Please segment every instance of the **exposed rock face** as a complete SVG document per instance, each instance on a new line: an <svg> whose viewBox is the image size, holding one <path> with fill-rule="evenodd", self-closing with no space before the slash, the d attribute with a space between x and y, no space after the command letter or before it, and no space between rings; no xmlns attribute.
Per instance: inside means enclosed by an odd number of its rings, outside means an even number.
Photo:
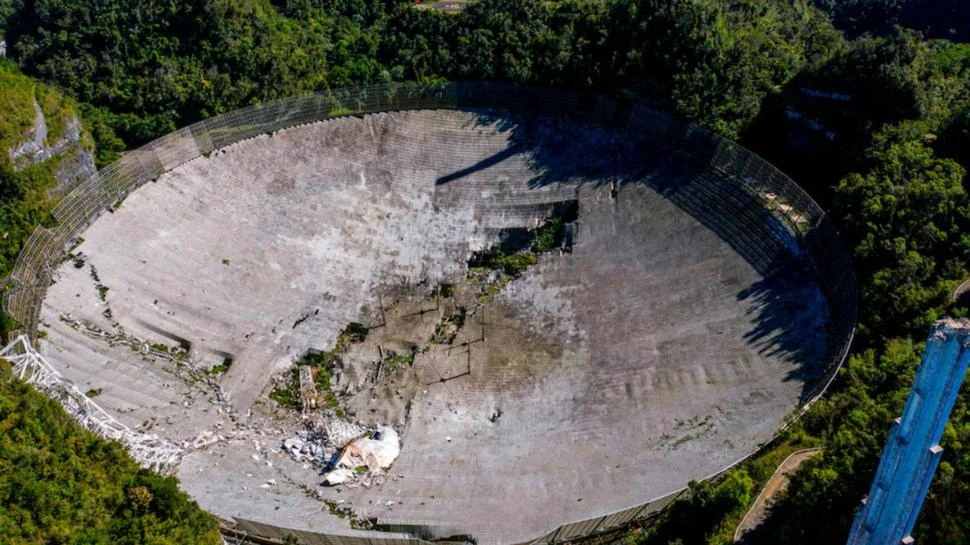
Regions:
<svg viewBox="0 0 970 545"><path fill-rule="evenodd" d="M16 169L20 170L29 164L34 164L42 162L53 155L54 149L45 147L48 135L48 129L44 113L35 99L34 104L35 116L31 128L27 133L28 139L10 151L10 157Z"/></svg>
<svg viewBox="0 0 970 545"><path fill-rule="evenodd" d="M78 182L96 173L94 157L82 142L82 125L75 114L63 120L65 125L62 136L49 143L49 132L47 120L43 111L35 98L34 103L35 116L31 127L27 133L27 139L9 151L9 155L15 170L19 171L31 165L39 164L52 159L60 159L53 172L58 184L52 193L61 194Z"/></svg>

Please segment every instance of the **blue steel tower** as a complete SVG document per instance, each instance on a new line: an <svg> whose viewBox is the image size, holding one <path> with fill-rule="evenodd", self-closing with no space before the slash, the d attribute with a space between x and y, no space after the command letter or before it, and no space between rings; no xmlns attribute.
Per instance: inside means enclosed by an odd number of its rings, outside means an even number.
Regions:
<svg viewBox="0 0 970 545"><path fill-rule="evenodd" d="M855 519L848 540L848 545L891 545L916 543L910 535L943 451L938 443L957 396L970 359L970 321L946 319L936 323L930 333L927 344L902 416L894 422L869 493Z"/></svg>

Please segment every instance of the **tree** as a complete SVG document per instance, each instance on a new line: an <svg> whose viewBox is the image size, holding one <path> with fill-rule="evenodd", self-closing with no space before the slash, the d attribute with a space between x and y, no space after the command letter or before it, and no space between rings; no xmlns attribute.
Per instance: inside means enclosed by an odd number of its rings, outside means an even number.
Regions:
<svg viewBox="0 0 970 545"><path fill-rule="evenodd" d="M118 442L104 440L82 428L58 404L11 376L9 366L4 362L0 366L0 440L0 530L5 544L56 543L136 545L148 543L170 545L188 543L204 545L220 543L217 524L182 492L173 478L159 476L139 467Z"/></svg>
<svg viewBox="0 0 970 545"><path fill-rule="evenodd" d="M864 316L861 329L863 335L889 337L926 331L933 320L938 318L950 292L962 275L970 253L970 207L963 184L965 169L953 160L936 158L932 150L920 142L893 143L886 149L871 152L877 166L866 175L852 174L841 182L836 192L836 206L843 220L843 226L852 246L862 282L862 303Z"/></svg>

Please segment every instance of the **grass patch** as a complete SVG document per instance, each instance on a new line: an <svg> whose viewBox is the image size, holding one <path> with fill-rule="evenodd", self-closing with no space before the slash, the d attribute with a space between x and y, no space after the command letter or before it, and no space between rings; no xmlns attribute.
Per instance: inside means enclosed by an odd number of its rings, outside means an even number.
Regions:
<svg viewBox="0 0 970 545"><path fill-rule="evenodd" d="M537 228L535 234L535 239L533 243L533 250L538 253L542 253L552 251L561 247L563 237L564 225L562 217L557 216L550 219Z"/></svg>
<svg viewBox="0 0 970 545"><path fill-rule="evenodd" d="M432 344L452 344L460 329L464 326L467 316L468 308L462 305L451 315L446 317L442 317L436 325L435 330L429 342ZM455 328L449 328L452 324Z"/></svg>
<svg viewBox="0 0 970 545"><path fill-rule="evenodd" d="M283 407L289 409L296 410L300 410L301 402L299 388L299 366L295 365L289 371L284 384L271 390L268 397Z"/></svg>
<svg viewBox="0 0 970 545"><path fill-rule="evenodd" d="M292 388L288 387L282 387L280 388L275 388L270 392L269 397L283 407L295 410L299 409L300 407L299 393Z"/></svg>
<svg viewBox="0 0 970 545"><path fill-rule="evenodd" d="M522 274L531 266L536 264L538 260L536 255L529 251L523 251L506 254L497 248L488 251L476 253L469 261L469 278L476 277L482 277L484 272L498 269L511 276L516 277Z"/></svg>
<svg viewBox="0 0 970 545"><path fill-rule="evenodd" d="M233 362L232 358L226 357L221 364L214 366L210 368L206 371L208 375L213 376L217 376L222 374L229 370Z"/></svg>
<svg viewBox="0 0 970 545"><path fill-rule="evenodd" d="M344 107L338 107L329 111L328 114L331 117L335 117L349 115L354 113L354 110Z"/></svg>
<svg viewBox="0 0 970 545"><path fill-rule="evenodd" d="M519 276L525 272L528 268L534 265L538 262L538 258L534 253L526 251L508 255L502 255L490 256L486 261L486 265L492 268L500 268L507 274L513 276Z"/></svg>
<svg viewBox="0 0 970 545"><path fill-rule="evenodd" d="M413 364L415 356L414 352L402 353L397 353L393 351L388 351L384 359L384 364L389 371L400 367L409 366Z"/></svg>
<svg viewBox="0 0 970 545"><path fill-rule="evenodd" d="M443 298L450 298L456 295L457 291L457 286L452 283L443 283L439 284L436 290L436 297Z"/></svg>
<svg viewBox="0 0 970 545"><path fill-rule="evenodd" d="M339 405L339 400L333 390L331 370L326 368L314 368L312 371L314 379L314 383L318 393L322 395L326 407L334 411L339 418L345 414Z"/></svg>
<svg viewBox="0 0 970 545"><path fill-rule="evenodd" d="M340 406L338 398L333 390L332 377L332 371L338 362L341 356L349 347L353 343L363 342L367 336L369 328L357 322L350 322L338 335L334 346L331 350L323 352L312 351L304 353L290 370L283 386L277 387L270 392L269 397L285 408L297 410L301 408L301 402L299 376L299 366L310 366L317 393L322 396L325 406L332 411L339 417L343 417L345 413Z"/></svg>
<svg viewBox="0 0 970 545"><path fill-rule="evenodd" d="M359 343L365 341L369 330L367 327L362 324L355 322L350 322L346 328L341 333L340 337L346 338L347 341L354 343Z"/></svg>

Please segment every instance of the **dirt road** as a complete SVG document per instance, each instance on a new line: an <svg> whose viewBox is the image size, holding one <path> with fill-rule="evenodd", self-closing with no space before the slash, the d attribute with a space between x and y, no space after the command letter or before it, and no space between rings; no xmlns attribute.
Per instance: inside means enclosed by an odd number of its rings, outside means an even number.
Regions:
<svg viewBox="0 0 970 545"><path fill-rule="evenodd" d="M735 543L741 542L745 534L758 527L762 522L769 507L776 496L787 489L790 475L796 471L803 462L821 453L822 448L811 448L794 452L785 459L777 468L735 531L734 538Z"/></svg>

